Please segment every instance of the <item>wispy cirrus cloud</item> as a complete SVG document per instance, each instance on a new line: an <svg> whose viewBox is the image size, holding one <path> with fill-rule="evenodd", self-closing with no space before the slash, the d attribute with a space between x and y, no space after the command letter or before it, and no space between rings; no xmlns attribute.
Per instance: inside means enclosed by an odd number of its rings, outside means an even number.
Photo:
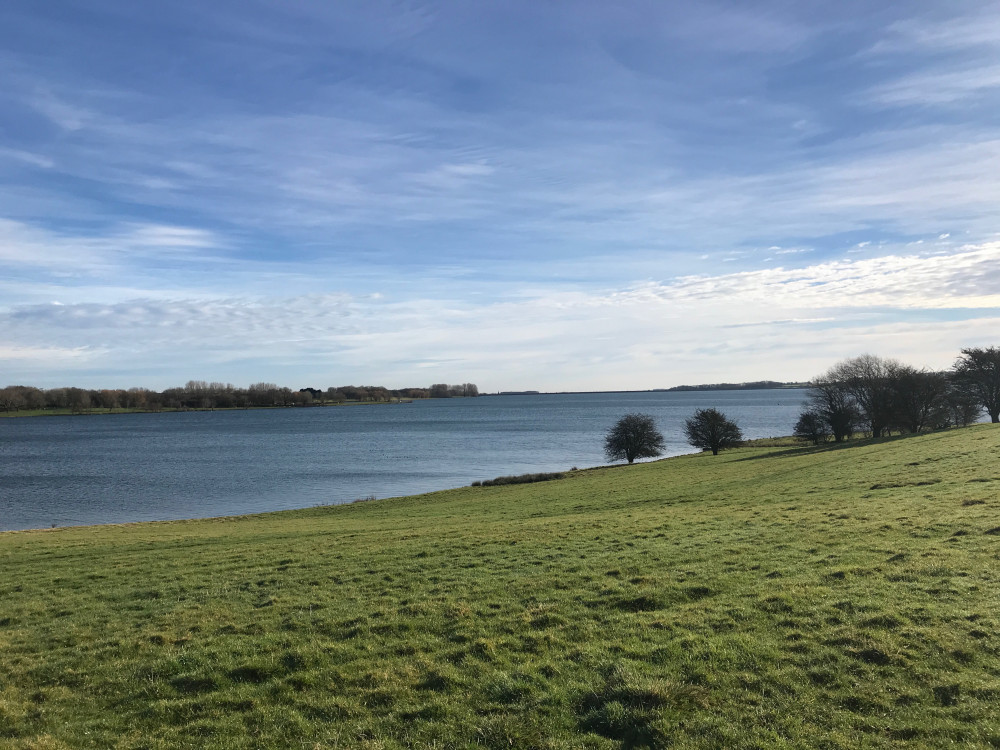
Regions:
<svg viewBox="0 0 1000 750"><path fill-rule="evenodd" d="M1000 42L1000 21L991 5L987 3L977 7L973 5L970 12L952 16L937 14L900 19L890 23L881 39L871 49L872 54L912 54L913 49L973 53L996 48Z"/></svg>
<svg viewBox="0 0 1000 750"><path fill-rule="evenodd" d="M735 380L720 371L727 355L753 379L780 375L751 370L754 347L790 372L803 370L803 347L832 358L853 340L898 347L941 362L915 335L920 327L955 349L994 317L1000 148L995 125L999 14L990 3L857 5L585 3L574 9L521 1L481 7L427 3L177 3L141 11L125 1L109 0L85 14L44 16L31 4L9 8L0 33L0 84L8 95L0 119L6 141L0 152L0 318L11 346L83 351L97 374L178 372L182 382L203 362L239 381L247 361L264 377L335 370L378 382L420 378L502 380L495 387L530 387L555 376L589 387L618 387L621 373L652 386L704 364L704 379Z"/></svg>
<svg viewBox="0 0 1000 750"><path fill-rule="evenodd" d="M934 72L909 75L887 84L874 88L869 94L873 101L885 105L948 105L966 101L980 95L995 94L1000 87L1000 64L991 63L971 66L946 72Z"/></svg>
<svg viewBox="0 0 1000 750"><path fill-rule="evenodd" d="M11 268L25 268L30 267L52 271L107 275L138 261L150 262L180 255L195 263L208 262L212 257L205 254L205 250L217 250L226 246L226 240L207 230L173 225L132 223L119 227L111 233L87 235L75 234L59 234L21 222L0 219L0 263Z"/></svg>
<svg viewBox="0 0 1000 750"><path fill-rule="evenodd" d="M799 269L774 269L646 283L625 288L596 290L537 289L536 293L509 300L476 302L461 298L331 295L279 298L128 299L114 304L24 305L0 315L0 327L10 332L8 347L25 347L43 330L58 347L94 352L84 360L89 368L100 358L148 368L168 350L203 362L237 380L244 362L279 357L282 365L266 367L259 377L277 377L292 369L317 374L350 366L370 375L384 372L406 379L406 362L418 362L421 377L442 377L454 366L478 376L484 388L501 389L510 380L560 390L561 369L580 364L571 381L579 388L595 388L610 377L628 381L622 387L646 388L677 384L702 372L723 380L727 369L757 380L772 363L753 358L734 364L733 357L756 349L791 364L784 378L808 378L820 357L807 342L819 336L844 348L879 342L891 353L920 351L921 364L946 367L957 349L927 348L937 338L982 334L1000 307L1000 242L938 254L895 256L817 264ZM921 310L921 323L901 324L898 312ZM633 362L625 373L622 362Z"/></svg>
<svg viewBox="0 0 1000 750"><path fill-rule="evenodd" d="M986 6L965 15L903 19L890 24L885 34L868 52L870 58L888 63L904 60L909 63L904 70L868 91L871 101L882 106L952 107L961 103L967 105L977 100L981 103L995 103L1000 85L1000 67L997 63L997 55L1000 51L1000 18Z"/></svg>

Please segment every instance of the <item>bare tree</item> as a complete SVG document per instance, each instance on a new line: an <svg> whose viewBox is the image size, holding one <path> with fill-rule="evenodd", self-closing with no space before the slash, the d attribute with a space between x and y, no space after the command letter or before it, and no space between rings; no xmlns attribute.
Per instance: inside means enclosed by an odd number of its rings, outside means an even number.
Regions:
<svg viewBox="0 0 1000 750"><path fill-rule="evenodd" d="M794 428L794 436L801 439L810 441L817 445L827 440L830 434L830 430L826 420L821 414L811 411L804 411L801 414Z"/></svg>
<svg viewBox="0 0 1000 750"><path fill-rule="evenodd" d="M953 369L956 384L973 397L989 414L992 423L1000 423L1000 349L993 347L963 349L960 357L956 360Z"/></svg>
<svg viewBox="0 0 1000 750"><path fill-rule="evenodd" d="M821 416L837 443L851 437L860 418L852 397L843 384L824 376L811 381L808 397L811 411Z"/></svg>
<svg viewBox="0 0 1000 750"><path fill-rule="evenodd" d="M947 421L947 406L946 397L948 389L948 382L946 376L940 373L926 371L903 365L896 374L893 383L894 390L893 419L898 430L914 433L933 428Z"/></svg>
<svg viewBox="0 0 1000 750"><path fill-rule="evenodd" d="M277 406L280 390L275 383L261 382L251 384L248 389L248 400L251 406Z"/></svg>
<svg viewBox="0 0 1000 750"><path fill-rule="evenodd" d="M126 408L141 409L146 407L148 396L150 392L146 389L137 387L131 387L126 393L124 404Z"/></svg>
<svg viewBox="0 0 1000 750"><path fill-rule="evenodd" d="M68 394L66 388L53 388L45 391L45 406L48 408L66 408L69 404Z"/></svg>
<svg viewBox="0 0 1000 750"><path fill-rule="evenodd" d="M9 386L0 390L0 408L4 411L17 411L26 407L26 402L22 394L18 391L16 386Z"/></svg>
<svg viewBox="0 0 1000 750"><path fill-rule="evenodd" d="M86 390L73 387L65 388L67 399L67 403L74 413L81 413L91 406L91 400L90 393Z"/></svg>
<svg viewBox="0 0 1000 750"><path fill-rule="evenodd" d="M981 416L983 409L979 401L966 385L952 373L949 379L949 385L946 400L948 421L950 425L964 427L975 423Z"/></svg>
<svg viewBox="0 0 1000 750"><path fill-rule="evenodd" d="M741 430L736 423L728 419L724 414L713 408L697 410L692 416L685 421L685 430L688 441L692 446L706 450L711 450L714 455L718 455L719 450L738 446L742 443L743 437Z"/></svg>
<svg viewBox="0 0 1000 750"><path fill-rule="evenodd" d="M638 413L629 413L620 418L608 431L605 438L605 454L610 461L625 459L630 465L637 458L649 458L661 455L665 446L665 439L656 427L655 422L651 416Z"/></svg>
<svg viewBox="0 0 1000 750"><path fill-rule="evenodd" d="M840 383L853 400L866 423L873 437L880 437L887 433L893 422L896 395L895 382L904 366L895 360L882 358L871 354L865 354L840 362L832 368L821 379Z"/></svg>
<svg viewBox="0 0 1000 750"><path fill-rule="evenodd" d="M23 409L36 410L45 407L45 392L38 388L19 385L13 385L0 390L0 409L7 411L17 411Z"/></svg>

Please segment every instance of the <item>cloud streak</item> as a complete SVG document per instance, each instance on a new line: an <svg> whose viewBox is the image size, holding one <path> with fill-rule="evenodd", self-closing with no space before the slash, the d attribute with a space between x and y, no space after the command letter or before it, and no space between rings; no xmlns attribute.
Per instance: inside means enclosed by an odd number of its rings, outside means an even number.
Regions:
<svg viewBox="0 0 1000 750"><path fill-rule="evenodd" d="M141 13L125 1L109 0L85 15L45 18L31 4L12 8L0 33L0 84L9 95L0 119L6 141L0 153L0 338L22 377L62 380L57 352L65 351L63 370L83 377L289 379L345 373L341 379L411 384L416 378L491 381L495 388L568 387L649 387L689 380L808 376L814 360L835 358L855 340L941 364L976 332L986 338L997 308L1000 148L993 115L1000 102L996 8L989 4L825 7L779 3L584 4L574 9L518 1L480 8L442 4L178 3Z"/></svg>
<svg viewBox="0 0 1000 750"><path fill-rule="evenodd" d="M925 360L929 351L920 329L932 339L943 331L955 332L957 316L973 331L982 331L1000 308L1000 242L942 254L898 256L817 264L800 269L777 269L687 278L598 291L542 290L515 300L475 304L466 300L332 295L269 299L134 299L112 304L24 305L0 316L0 328L12 332L2 345L30 360L28 346L42 331L58 349L91 353L81 359L91 368L97 360L151 364L165 360L164 351L178 352L233 379L243 361L282 360L285 364L234 380L283 375L288 368L319 372L358 367L373 378L381 371L402 379L391 385L406 385L407 361L420 363L409 377L443 377L450 369L476 373L488 390L534 385L557 389L568 368L584 369L571 379L579 388L666 386L702 373L721 377L728 366L752 379L767 377L772 355L787 361L802 360L810 336L845 342L853 340L892 342L891 353ZM929 315L920 325L901 325L895 312L918 309ZM932 351L929 364L943 368L958 350ZM768 359L735 363L729 358L768 351ZM809 378L811 371L799 368L785 377ZM39 352L38 367L51 353ZM689 362L678 368L677 357Z"/></svg>

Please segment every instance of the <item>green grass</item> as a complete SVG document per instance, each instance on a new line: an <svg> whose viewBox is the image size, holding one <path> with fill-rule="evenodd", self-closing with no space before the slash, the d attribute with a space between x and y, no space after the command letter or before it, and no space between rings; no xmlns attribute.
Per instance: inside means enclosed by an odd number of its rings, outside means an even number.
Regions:
<svg viewBox="0 0 1000 750"><path fill-rule="evenodd" d="M417 497L238 518L0 534L0 748L292 747L297 748L792 748L999 747L1000 743L1000 429L984 425L922 436L817 448L775 444L627 466L572 472L563 479L535 484L461 489Z"/></svg>

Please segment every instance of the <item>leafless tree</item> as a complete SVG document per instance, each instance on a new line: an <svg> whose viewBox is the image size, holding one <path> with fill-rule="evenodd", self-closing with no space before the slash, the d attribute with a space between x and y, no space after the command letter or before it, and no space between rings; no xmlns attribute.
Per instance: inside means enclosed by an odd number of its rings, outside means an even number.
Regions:
<svg viewBox="0 0 1000 750"><path fill-rule="evenodd" d="M713 408L698 410L689 418L685 422L685 431L689 444L703 450L711 450L714 455L718 455L719 450L738 446L743 442L743 436L741 430L737 424L727 418L724 414Z"/></svg>
<svg viewBox="0 0 1000 750"><path fill-rule="evenodd" d="M809 411L817 414L824 420L836 443L851 438L860 419L857 409L851 396L843 383L829 379L826 375L811 381L808 396L810 406Z"/></svg>
<svg viewBox="0 0 1000 750"><path fill-rule="evenodd" d="M655 422L651 416L637 413L629 413L620 418L609 430L605 437L605 454L610 461L625 459L630 465L637 458L649 458L661 455L665 446L665 439L656 427Z"/></svg>
<svg viewBox="0 0 1000 750"><path fill-rule="evenodd" d="M1000 423L1000 348L990 347L986 348L966 348L955 362L953 369L956 384L976 400L988 413L992 423Z"/></svg>
<svg viewBox="0 0 1000 750"><path fill-rule="evenodd" d="M948 381L945 374L920 370L903 364L895 374L894 384L893 421L899 430L915 433L936 427L947 422L947 403Z"/></svg>
<svg viewBox="0 0 1000 750"><path fill-rule="evenodd" d="M880 437L886 434L893 423L893 417L896 394L895 381L904 366L896 360L882 358L871 354L866 354L845 360L832 367L821 379L839 383L850 396L873 437Z"/></svg>

